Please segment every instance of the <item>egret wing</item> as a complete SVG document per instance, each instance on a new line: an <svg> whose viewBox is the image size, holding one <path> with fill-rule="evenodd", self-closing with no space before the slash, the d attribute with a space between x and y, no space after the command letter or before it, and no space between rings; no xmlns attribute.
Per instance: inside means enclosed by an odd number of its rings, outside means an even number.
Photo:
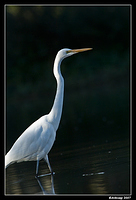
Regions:
<svg viewBox="0 0 136 200"><path fill-rule="evenodd" d="M21 162L22 161L42 159L49 151L51 148L54 142L55 138L55 133L53 128L51 124L46 121L42 118L44 117L41 118L35 122L25 130L19 138L18 138L9 152L10 157L12 160L13 161Z"/></svg>

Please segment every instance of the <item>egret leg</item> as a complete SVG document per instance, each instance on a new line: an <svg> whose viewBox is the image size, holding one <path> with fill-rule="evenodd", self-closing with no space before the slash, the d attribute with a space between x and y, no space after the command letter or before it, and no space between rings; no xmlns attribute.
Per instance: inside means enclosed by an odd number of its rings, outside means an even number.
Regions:
<svg viewBox="0 0 136 200"><path fill-rule="evenodd" d="M52 175L53 173L50 163L49 162L49 160L48 155L46 155L44 159L46 162L51 173Z"/></svg>
<svg viewBox="0 0 136 200"><path fill-rule="evenodd" d="M41 177L49 175L54 175L55 173L54 171L53 173L51 166L49 162L48 156L47 154L44 158L44 159L46 162L51 173L40 175L37 176L40 177Z"/></svg>
<svg viewBox="0 0 136 200"><path fill-rule="evenodd" d="M38 181L39 179L37 178L49 175L51 175L51 173L40 175L38 175L39 164L39 160L37 160L36 171L36 176L35 177Z"/></svg>
<svg viewBox="0 0 136 200"><path fill-rule="evenodd" d="M36 177L38 177L38 173L39 165L39 160L37 160L36 171Z"/></svg>
<svg viewBox="0 0 136 200"><path fill-rule="evenodd" d="M46 162L51 173L40 175L38 175L39 161L38 159L37 162L36 173L36 177L41 177L50 175L54 175L55 173L54 171L53 173L51 166L49 162L48 155L46 155L44 159Z"/></svg>

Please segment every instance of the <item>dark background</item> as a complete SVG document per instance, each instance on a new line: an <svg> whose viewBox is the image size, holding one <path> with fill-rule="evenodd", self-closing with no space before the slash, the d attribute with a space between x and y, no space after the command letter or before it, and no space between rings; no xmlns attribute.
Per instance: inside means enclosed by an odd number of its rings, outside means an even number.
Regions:
<svg viewBox="0 0 136 200"><path fill-rule="evenodd" d="M75 55L64 60L61 67L65 82L65 91L63 111L61 122L57 134L57 139L54 144L56 148L75 145L84 145L86 142L91 144L114 141L125 139L129 139L129 89L130 57L129 53L130 49L130 6L36 6L6 6L6 47L7 105L6 113L7 121L7 132L6 136L7 146L7 152L15 141L26 128L41 116L49 113L53 103L56 90L56 82L52 73L53 63L58 50L65 48L85 48L92 47L93 50Z"/></svg>

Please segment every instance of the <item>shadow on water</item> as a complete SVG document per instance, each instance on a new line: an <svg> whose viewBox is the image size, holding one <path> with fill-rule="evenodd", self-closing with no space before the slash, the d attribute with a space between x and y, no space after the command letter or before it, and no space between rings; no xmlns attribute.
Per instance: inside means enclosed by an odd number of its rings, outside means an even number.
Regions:
<svg viewBox="0 0 136 200"><path fill-rule="evenodd" d="M111 143L106 143L98 145L89 146L89 144L86 144L84 149L78 146L73 149L69 150L65 147L63 151L60 149L56 149L54 153L50 152L50 155L49 155L52 167L56 174L52 176L41 177L37 181L35 177L35 172L36 162L25 162L11 165L6 172L6 194L34 194L38 195L47 194L105 194L130 194L130 163L129 140L123 140L121 141L115 141ZM40 161L40 174L48 173L48 170L43 161Z"/></svg>

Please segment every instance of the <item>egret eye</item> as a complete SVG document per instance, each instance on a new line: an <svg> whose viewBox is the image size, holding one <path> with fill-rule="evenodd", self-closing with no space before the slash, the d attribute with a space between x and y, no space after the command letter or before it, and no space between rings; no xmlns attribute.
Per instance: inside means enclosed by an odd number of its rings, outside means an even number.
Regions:
<svg viewBox="0 0 136 200"><path fill-rule="evenodd" d="M69 50L65 52L68 53L66 54L70 53L70 50Z"/></svg>

